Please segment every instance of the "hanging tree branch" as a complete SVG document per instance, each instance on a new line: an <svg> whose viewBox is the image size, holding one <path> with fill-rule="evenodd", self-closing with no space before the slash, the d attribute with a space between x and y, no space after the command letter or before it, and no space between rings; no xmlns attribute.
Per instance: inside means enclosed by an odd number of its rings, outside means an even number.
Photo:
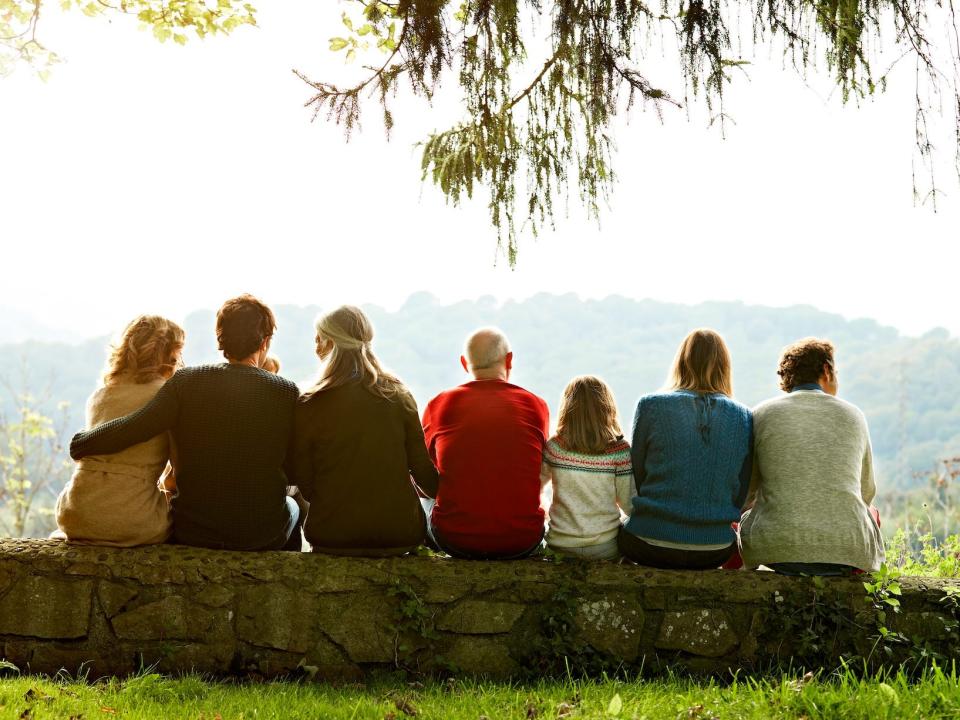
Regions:
<svg viewBox="0 0 960 720"><path fill-rule="evenodd" d="M533 234L554 221L556 201L566 201L574 187L589 215L596 219L615 182L612 124L617 115L632 111L635 99L662 112L702 98L713 122L726 123L725 93L735 71L750 63L733 49L738 28L750 22L754 50L767 46L782 51L796 70L804 74L824 63L845 102L858 102L886 89L892 70L907 58L914 58L915 146L914 191L917 203L939 198L934 138L941 130L934 116L952 113L953 130L945 140L953 146L953 164L960 181L960 30L954 0L661 0L656 10L641 0L342 0L344 35L330 38L330 49L352 60L365 51L383 51L385 60L367 65L368 74L354 86L315 80L308 73L293 71L313 90L305 106L343 126L348 137L358 125L363 104L378 102L388 136L395 122L391 103L403 80L414 95L430 101L439 88L454 86L463 98L464 119L450 128L433 132L420 145L422 171L454 205L481 185L487 194L491 222L511 265L516 261L519 233L526 228ZM255 9L248 0L56 0L57 5L93 16L113 13L136 17L160 42L186 43L190 34L202 38L256 24ZM44 77L58 57L39 41L38 29L52 0L0 0L0 76L25 63ZM682 88L672 94L654 85L639 68L648 51L658 47L664 53L674 54ZM874 76L873 67L888 51L895 57L881 76ZM526 43L545 41L542 58L529 58Z"/></svg>
<svg viewBox="0 0 960 720"><path fill-rule="evenodd" d="M947 86L955 108L955 164L960 178L960 37L953 0L754 0L753 5L733 0L663 0L657 13L640 0L402 0L388 3L371 0L346 0L345 5L356 7L365 23L355 29L349 12L343 13L348 35L331 39L331 50L355 53L369 47L372 39L389 57L362 82L346 89L296 73L317 92L306 102L316 113L322 109L349 134L358 120L363 91L370 87L382 107L388 133L393 124L390 103L400 77L410 75L412 92L429 100L439 85L456 85L463 98L465 120L449 128L433 132L420 144L422 173L455 205L472 196L478 184L486 189L492 225L511 265L516 262L519 232L525 227L534 234L555 218L555 203L575 186L588 214L596 218L615 181L611 124L616 114L630 110L637 96L661 113L664 107L682 107L670 93L654 86L636 67L636 60L666 37L661 28L671 28L686 93L703 98L714 120L725 121L724 96L733 71L749 63L734 52L730 29L740 24L739 8L748 7L754 47L774 44L801 73L824 62L846 103L868 97L885 88L890 71L903 58L912 56L918 61L916 139L919 162L930 170L931 197L936 198L933 148L929 133L930 98ZM550 47L529 81L515 89L530 64L524 42L544 36ZM878 79L872 72L882 38L899 56ZM538 35L537 20L546 20L547 28ZM946 29L942 41L935 37L941 26ZM392 43L397 23L402 31Z"/></svg>

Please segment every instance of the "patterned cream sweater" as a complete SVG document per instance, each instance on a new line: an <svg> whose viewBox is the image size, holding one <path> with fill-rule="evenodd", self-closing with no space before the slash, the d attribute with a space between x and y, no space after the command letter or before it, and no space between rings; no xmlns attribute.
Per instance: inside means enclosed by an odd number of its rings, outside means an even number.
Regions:
<svg viewBox="0 0 960 720"><path fill-rule="evenodd" d="M854 405L817 390L795 390L789 394L763 403L754 410L755 445L751 494L755 499L753 507L744 514L740 526L741 550L745 566L752 567L774 563L827 563L848 565L864 570L877 570L886 557L880 530L869 513L869 506L876 493L868 428L863 414Z"/></svg>
<svg viewBox="0 0 960 720"><path fill-rule="evenodd" d="M602 544L616 539L621 523L620 510L629 513L634 492L634 484L629 443L620 442L610 447L606 453L597 455L582 454L566 450L553 438L547 442L543 454L541 481L542 486L552 483L553 498L549 513L549 529L546 535L548 545L560 548L575 548Z"/></svg>

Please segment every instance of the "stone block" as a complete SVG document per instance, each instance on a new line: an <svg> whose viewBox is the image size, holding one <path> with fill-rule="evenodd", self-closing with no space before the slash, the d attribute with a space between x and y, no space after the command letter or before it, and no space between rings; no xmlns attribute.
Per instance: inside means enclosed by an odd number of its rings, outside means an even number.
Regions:
<svg viewBox="0 0 960 720"><path fill-rule="evenodd" d="M505 601L531 603L538 603L547 601L556 593L557 589L555 582L527 581L518 581L518 582L501 585L489 597Z"/></svg>
<svg viewBox="0 0 960 720"><path fill-rule="evenodd" d="M8 640L0 645L3 659L13 664L24 671L28 668L36 647L37 643L25 640Z"/></svg>
<svg viewBox="0 0 960 720"><path fill-rule="evenodd" d="M744 637L740 640L740 653L741 657L747 660L751 660L755 659L760 648L759 642L758 638L764 633L766 623L768 620L769 611L760 609L753 612L751 618L748 631Z"/></svg>
<svg viewBox="0 0 960 720"><path fill-rule="evenodd" d="M653 588L647 588L643 590L644 605L647 610L664 610L667 608L668 596L664 588L658 587Z"/></svg>
<svg viewBox="0 0 960 720"><path fill-rule="evenodd" d="M583 601L579 604L576 617L580 638L599 651L607 653L630 663L640 655L640 645L645 619L644 609L634 594L616 593L607 593L601 598Z"/></svg>
<svg viewBox="0 0 960 720"><path fill-rule="evenodd" d="M396 627L400 621L396 603L384 593L356 595L351 594L322 596L317 599L316 614L318 626L338 645L342 648L353 663L389 663L395 660L397 637Z"/></svg>
<svg viewBox="0 0 960 720"><path fill-rule="evenodd" d="M234 598L234 591L230 588L224 585L216 583L205 583L199 587L193 596L195 602L211 607L222 607L226 606L232 602Z"/></svg>
<svg viewBox="0 0 960 720"><path fill-rule="evenodd" d="M510 655L506 644L493 638L476 636L455 638L442 654L445 661L463 673L495 678L506 678L516 674L520 668L517 663Z"/></svg>
<svg viewBox="0 0 960 720"><path fill-rule="evenodd" d="M239 639L253 645L302 654L307 650L316 615L316 599L305 592L291 589L283 585L268 585L264 584L246 588L241 592L237 602L236 634Z"/></svg>
<svg viewBox="0 0 960 720"><path fill-rule="evenodd" d="M211 635L215 636L222 633L216 633L217 615L209 610L192 604L180 595L173 595L142 605L122 613L112 618L111 624L117 637L122 640L160 641L165 640L201 640Z"/></svg>
<svg viewBox="0 0 960 720"><path fill-rule="evenodd" d="M139 592L136 588L130 586L109 582L101 582L98 588L98 598L107 618L112 618L123 609L127 604L138 596Z"/></svg>
<svg viewBox="0 0 960 720"><path fill-rule="evenodd" d="M925 611L923 612L892 614L888 616L891 621L891 629L901 633L912 640L923 642L946 640L951 636L946 624L955 622L945 614Z"/></svg>
<svg viewBox="0 0 960 720"><path fill-rule="evenodd" d="M103 578L110 578L112 574L109 567L105 565L93 562L74 562L66 567L64 574L71 575L87 576Z"/></svg>
<svg viewBox="0 0 960 720"><path fill-rule="evenodd" d="M14 563L14 567L4 567L0 566L0 596L11 586L17 575L17 569Z"/></svg>
<svg viewBox="0 0 960 720"><path fill-rule="evenodd" d="M0 634L52 639L72 639L87 636L92 598L93 581L88 579L78 580L32 575L20 578L0 600Z"/></svg>
<svg viewBox="0 0 960 720"><path fill-rule="evenodd" d="M730 617L723 609L699 609L665 613L655 644L657 649L678 650L702 657L718 657L728 654L737 648L739 640L731 625Z"/></svg>
<svg viewBox="0 0 960 720"><path fill-rule="evenodd" d="M123 663L120 656L112 655L105 657L95 648L86 644L80 645L49 644L36 647L30 662L30 671L52 675L62 670L73 676L78 676L87 673L94 677L106 674L130 673L136 669L132 663Z"/></svg>
<svg viewBox="0 0 960 720"><path fill-rule="evenodd" d="M516 603L480 600L463 600L453 607L441 614L436 623L437 629L464 634L495 634L509 632L523 613L526 606Z"/></svg>
<svg viewBox="0 0 960 720"><path fill-rule="evenodd" d="M191 672L220 675L229 672L236 648L236 644L232 639L218 642L179 643L152 644L146 648L141 645L132 647L140 655L143 665L156 665L158 672L173 674Z"/></svg>

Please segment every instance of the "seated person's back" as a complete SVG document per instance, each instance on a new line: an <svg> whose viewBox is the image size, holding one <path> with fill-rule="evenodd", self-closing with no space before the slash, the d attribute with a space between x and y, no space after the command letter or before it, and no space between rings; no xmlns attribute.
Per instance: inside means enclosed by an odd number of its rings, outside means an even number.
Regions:
<svg viewBox="0 0 960 720"><path fill-rule="evenodd" d="M796 344L785 351L780 370L785 395L762 403L754 410L755 446L754 476L747 510L740 524L742 553L746 566L766 565L789 572L794 568L807 574L834 574L831 568L876 570L884 559L882 534L868 507L876 492L873 474L871 444L866 420L858 408L834 396L837 390L832 344L810 339Z"/></svg>
<svg viewBox="0 0 960 720"><path fill-rule="evenodd" d="M172 517L167 500L158 487L158 481L170 457L169 435L162 434L112 455L86 457L78 465L72 477L58 497L56 508L58 531L53 535L74 542L124 547L166 542L171 535ZM167 318L145 315L137 318L126 327L120 340L113 348L103 386L94 392L87 403L87 429L134 412L149 402L181 363L185 331Z"/></svg>
<svg viewBox="0 0 960 720"><path fill-rule="evenodd" d="M437 473L426 451L416 403L404 384L381 366L372 349L373 326L361 309L352 306L343 306L317 319L317 356L326 363L319 382L301 398L296 414L295 446L289 474L311 506L303 532L314 551L340 555L377 556L403 555L424 543L425 517L412 479L427 493L436 493Z"/></svg>
<svg viewBox="0 0 960 720"><path fill-rule="evenodd" d="M285 521L285 495L287 480L281 469L291 437L294 410L299 391L293 383L264 370L240 365L222 364L185 369L170 379L179 394L179 415L171 431L178 450L177 467L177 496L173 499L175 540L185 544L253 549L270 545Z"/></svg>
<svg viewBox="0 0 960 720"><path fill-rule="evenodd" d="M549 413L545 402L531 393L507 381L512 364L512 354L503 335L493 330L482 330L472 336L461 361L476 379L439 395L428 404L423 417L426 443L440 476L437 498L431 517L431 526L437 542L444 550L495 557L521 555L537 546L543 537L544 512L540 503L540 471L543 448L548 434Z"/></svg>
<svg viewBox="0 0 960 720"><path fill-rule="evenodd" d="M670 390L641 397L636 408L631 452L636 489L630 518L619 537L621 552L630 559L649 566L676 569L713 569L727 562L736 550L736 538L731 525L738 519L748 488L750 475L752 419L750 410L733 399L732 360L722 335L707 327L691 331L680 345L670 373Z"/></svg>

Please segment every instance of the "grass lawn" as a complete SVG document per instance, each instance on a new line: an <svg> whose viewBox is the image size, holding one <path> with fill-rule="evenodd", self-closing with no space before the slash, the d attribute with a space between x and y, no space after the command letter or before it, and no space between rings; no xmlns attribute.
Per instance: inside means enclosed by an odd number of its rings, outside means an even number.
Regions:
<svg viewBox="0 0 960 720"><path fill-rule="evenodd" d="M913 683L901 677L865 680L842 674L816 679L741 680L722 683L674 678L634 682L602 681L499 684L468 681L432 682L424 686L393 682L340 686L285 682L242 685L208 682L196 677L172 679L153 674L89 684L81 681L14 676L0 680L0 718L79 720L108 720L112 718L218 720L269 718L405 720L409 717L465 720L595 718L654 719L816 718L960 718L960 681L956 675L935 670Z"/></svg>

